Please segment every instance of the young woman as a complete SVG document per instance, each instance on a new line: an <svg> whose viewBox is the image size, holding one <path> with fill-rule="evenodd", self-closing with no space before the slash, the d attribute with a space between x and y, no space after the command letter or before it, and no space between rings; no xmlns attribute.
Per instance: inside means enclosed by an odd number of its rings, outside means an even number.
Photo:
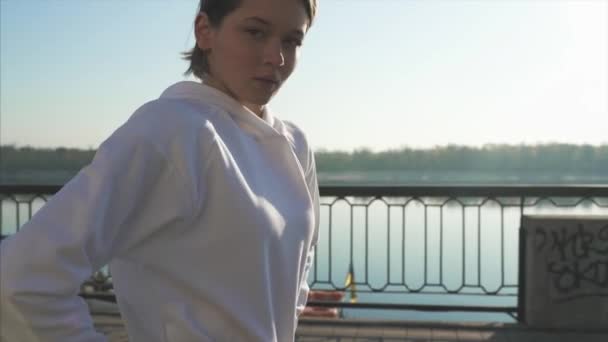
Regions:
<svg viewBox="0 0 608 342"><path fill-rule="evenodd" d="M188 55L191 71L202 82L181 82L171 86L156 100L145 104L100 146L93 161L68 183L15 235L3 241L0 248L1 340L6 341L105 341L105 337L95 331L85 302L78 295L80 284L96 270L109 263L119 306L132 342L249 341L293 341L299 313L305 308L308 290L306 281L318 235L318 191L313 153L300 129L273 116L266 106L294 70L303 39L315 16L317 0L203 0L195 24L196 46Z"/></svg>

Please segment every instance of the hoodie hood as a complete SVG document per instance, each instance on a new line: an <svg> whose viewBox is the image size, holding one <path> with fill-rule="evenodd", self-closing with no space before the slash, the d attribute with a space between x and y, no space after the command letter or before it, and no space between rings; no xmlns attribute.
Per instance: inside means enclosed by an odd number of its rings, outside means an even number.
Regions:
<svg viewBox="0 0 608 342"><path fill-rule="evenodd" d="M266 105L262 113L262 118L230 96L212 87L202 83L190 81L181 81L167 88L160 96L161 99L187 99L207 105L220 108L222 112L228 115L245 131L257 138L263 138L285 136L286 129L283 123L275 118Z"/></svg>

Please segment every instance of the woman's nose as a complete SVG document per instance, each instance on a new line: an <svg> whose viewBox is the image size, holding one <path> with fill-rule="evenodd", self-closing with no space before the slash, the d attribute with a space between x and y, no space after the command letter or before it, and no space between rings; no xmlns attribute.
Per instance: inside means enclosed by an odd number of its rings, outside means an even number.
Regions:
<svg viewBox="0 0 608 342"><path fill-rule="evenodd" d="M281 43L274 43L274 42L267 45L265 56L265 62L277 67L283 66L285 63L285 59L284 54L283 47Z"/></svg>

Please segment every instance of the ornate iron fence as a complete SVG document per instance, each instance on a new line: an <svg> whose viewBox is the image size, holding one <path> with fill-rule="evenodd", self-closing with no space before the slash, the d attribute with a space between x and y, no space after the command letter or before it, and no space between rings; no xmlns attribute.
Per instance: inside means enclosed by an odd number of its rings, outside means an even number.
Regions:
<svg viewBox="0 0 608 342"><path fill-rule="evenodd" d="M608 215L608 186L523 186L391 186L379 187L355 186L321 186L321 223L315 261L308 280L313 290L345 291L349 300L340 302L311 301L310 305L366 309L391 309L437 311L475 311L516 313L519 278L519 233L521 217L525 214L548 214ZM60 187L56 186L0 186L0 234L9 234L19 229ZM85 296L112 300L109 274L98 273L82 288Z"/></svg>

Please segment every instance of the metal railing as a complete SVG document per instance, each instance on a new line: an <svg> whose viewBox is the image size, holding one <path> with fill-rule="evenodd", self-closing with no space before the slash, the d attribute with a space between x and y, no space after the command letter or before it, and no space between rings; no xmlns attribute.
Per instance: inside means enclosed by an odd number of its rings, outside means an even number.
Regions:
<svg viewBox="0 0 608 342"><path fill-rule="evenodd" d="M531 214L568 214L587 215L608 215L608 186L531 186L515 186L321 186L321 223L315 259L308 281L313 290L345 291L351 300L336 302L312 301L310 305L348 308L441 311L471 311L516 313L520 263L519 229L521 216ZM53 194L59 190L59 186L0 186L0 233L17 230ZM109 277L98 273L87 285L91 296L105 299L112 298L111 294L100 294L100 290L108 290ZM12 229L5 228L9 208L14 209Z"/></svg>

